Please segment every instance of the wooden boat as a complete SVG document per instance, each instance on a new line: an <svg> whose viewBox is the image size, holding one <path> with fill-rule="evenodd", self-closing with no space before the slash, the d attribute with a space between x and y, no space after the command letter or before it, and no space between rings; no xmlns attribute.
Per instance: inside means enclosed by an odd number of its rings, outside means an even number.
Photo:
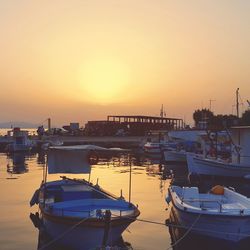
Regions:
<svg viewBox="0 0 250 250"><path fill-rule="evenodd" d="M198 187L185 187L171 186L169 189L169 193L165 200L167 201L172 200L172 208L174 213L180 224L183 228L188 230L192 233L208 236L214 238L235 242L238 242L249 237L250 237L250 199L230 189L219 186L214 187L209 193L199 193Z"/></svg>
<svg viewBox="0 0 250 250"><path fill-rule="evenodd" d="M130 202L125 201L123 197L117 197L102 189L98 184L94 185L84 180L62 177L62 180L50 181L52 182L43 181L39 189L34 194L31 200L30 205L38 204L40 209L41 215L45 229L50 236L54 240L59 244L65 246L75 249L93 249L99 247L115 244L121 237L122 232L138 217L140 213L137 207ZM61 172L82 173L88 173L90 170L90 160L85 157L90 156L89 152L83 152L81 147L56 147L49 150L48 169L49 173Z"/></svg>

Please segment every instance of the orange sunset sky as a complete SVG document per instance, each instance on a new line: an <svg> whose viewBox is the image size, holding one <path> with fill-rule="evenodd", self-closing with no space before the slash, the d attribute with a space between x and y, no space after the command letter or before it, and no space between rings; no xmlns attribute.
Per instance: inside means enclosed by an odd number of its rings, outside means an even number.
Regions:
<svg viewBox="0 0 250 250"><path fill-rule="evenodd" d="M25 0L0 1L0 84L1 88L0 97L1 111L0 122L11 121L25 121L37 123L44 121L47 117L51 117L54 124L62 125L74 120L84 124L87 120L105 119L108 114L159 115L160 107L163 103L168 117L184 118L191 123L193 110L203 107L209 107L209 99L214 99L212 110L217 114L234 112L235 90L239 86L243 104L241 111L247 107L246 100L250 98L250 0L244 0L163 0L45 0L41 1Z"/></svg>

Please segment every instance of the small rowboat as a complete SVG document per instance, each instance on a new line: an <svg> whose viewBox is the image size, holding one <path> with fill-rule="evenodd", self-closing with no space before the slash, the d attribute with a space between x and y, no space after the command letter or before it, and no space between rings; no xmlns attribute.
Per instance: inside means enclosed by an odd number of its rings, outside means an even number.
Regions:
<svg viewBox="0 0 250 250"><path fill-rule="evenodd" d="M178 220L178 224L189 230L193 233L234 242L238 242L246 238L250 237L250 199L228 188L217 186L208 193L199 193L198 187L185 187L171 186L169 189L169 194L166 198L166 201L172 201L172 210Z"/></svg>

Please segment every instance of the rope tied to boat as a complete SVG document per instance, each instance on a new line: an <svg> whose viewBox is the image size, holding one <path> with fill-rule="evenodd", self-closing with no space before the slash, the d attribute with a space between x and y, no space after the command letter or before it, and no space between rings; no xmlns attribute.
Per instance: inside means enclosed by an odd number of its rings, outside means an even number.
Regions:
<svg viewBox="0 0 250 250"><path fill-rule="evenodd" d="M169 248L166 249L169 250L179 244L191 231L194 227L196 223L197 223L201 216L201 214L199 214L192 224L190 228L186 231L184 235L175 242L172 244L171 245Z"/></svg>
<svg viewBox="0 0 250 250"><path fill-rule="evenodd" d="M168 248L166 249L168 250L172 248L178 244L189 234L196 224L200 218L202 214L199 214L192 224L191 227L189 227L187 231L182 237ZM153 221L143 219L139 219L132 217L127 216L123 216L123 218L127 218L129 219L138 221L152 224L167 226L173 226L175 225L170 223L168 224L169 223L164 223ZM112 213L112 216L116 217L120 217L122 216L118 215ZM187 230L187 227L185 227L186 228Z"/></svg>
<svg viewBox="0 0 250 250"><path fill-rule="evenodd" d="M166 221L165 223L149 220L143 219L139 219L134 217L128 216L121 216L124 218L134 221L142 222L152 224L164 226L173 227L187 230L184 235L168 248L165 250L170 250L178 244L194 229L200 231L213 233L222 234L234 235L250 237L250 234L238 233L228 232L224 232L199 228L195 226L198 221L202 215L203 214L199 214L190 227L185 226L183 225L179 225L172 223L170 223ZM36 249L39 250L43 250L50 246L63 237L89 218L84 218L84 219L80 221L64 232L56 238L52 240L48 243L40 248ZM122 215L113 214L112 212L111 216L116 217L122 217L120 216Z"/></svg>
<svg viewBox="0 0 250 250"><path fill-rule="evenodd" d="M85 218L78 222L68 229L66 230L60 235L46 244L40 248L36 249L38 250L42 250L45 249L53 244L62 238L67 234L70 232L89 218L87 218L89 217Z"/></svg>

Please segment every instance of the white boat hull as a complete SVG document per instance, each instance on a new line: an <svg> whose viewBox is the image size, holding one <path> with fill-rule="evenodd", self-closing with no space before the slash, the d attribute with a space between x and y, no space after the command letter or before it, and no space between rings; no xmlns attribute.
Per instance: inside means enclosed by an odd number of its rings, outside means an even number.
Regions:
<svg viewBox="0 0 250 250"><path fill-rule="evenodd" d="M166 162L169 163L186 163L186 152L175 151L171 150L165 150L164 153L164 157Z"/></svg>
<svg viewBox="0 0 250 250"><path fill-rule="evenodd" d="M178 223L180 225L188 231L192 226L191 233L192 233L210 237L223 240L230 241L236 243L246 238L250 237L250 216L246 217L247 216L226 216L210 215L187 212L179 209L173 205L172 207L172 211L174 214L174 216Z"/></svg>
<svg viewBox="0 0 250 250"><path fill-rule="evenodd" d="M188 155L187 158L188 167L189 173L196 173L202 175L226 176L231 177L244 177L250 174L250 165L248 166L239 164L235 164L223 162L221 162L214 160L206 159L199 157L191 155Z"/></svg>

